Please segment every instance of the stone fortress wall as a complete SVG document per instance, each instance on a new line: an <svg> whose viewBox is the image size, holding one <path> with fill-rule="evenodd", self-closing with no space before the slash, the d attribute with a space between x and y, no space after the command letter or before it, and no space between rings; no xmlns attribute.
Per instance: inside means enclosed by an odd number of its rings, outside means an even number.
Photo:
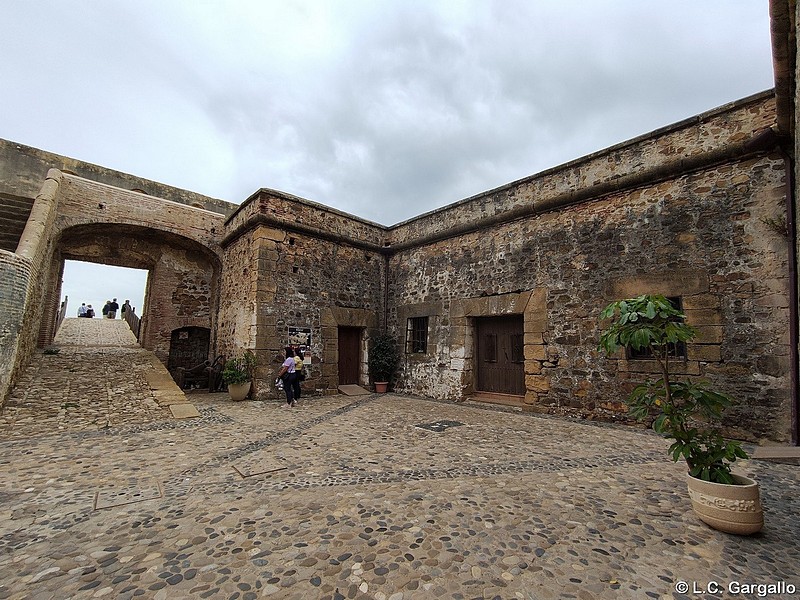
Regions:
<svg viewBox="0 0 800 600"><path fill-rule="evenodd" d="M659 372L651 361L627 360L623 354L610 361L597 352L600 310L612 300L653 292L680 298L689 322L700 328L699 340L689 345L687 361L677 366L687 374L705 378L744 402L729 417L729 425L741 435L786 440L790 434L789 288L787 236L768 224L786 218L785 161L769 132L775 116L772 94L759 94L552 170L406 222L391 231L392 248L399 248L390 258L390 327L403 335L408 317L429 317L428 354L406 354L398 388L406 392L457 399L473 393L475 357L474 323L477 318L508 314L524 315L525 405L532 410L568 412L605 417L625 413L620 400L645 376Z"/></svg>
<svg viewBox="0 0 800 600"><path fill-rule="evenodd" d="M203 327L211 330L210 357L254 350L259 360L255 398L275 397L272 381L292 327L311 332L312 367L307 392L334 393L339 382L339 334L343 326L360 331L359 381L365 385L369 338L386 328L404 349L409 319L427 317L426 352L404 353L396 391L459 400L476 392L476 326L486 318L517 314L521 320L523 391L515 401L526 409L612 419L623 414L622 398L631 386L653 373L651 361L601 357L597 350L600 311L610 300L651 291L679 297L691 323L700 327L701 338L687 348L684 372L709 379L741 401L727 425L742 437L786 441L790 434L791 409L789 345L788 241L771 225L785 217L786 163L771 128L775 121L775 97L768 91L388 228L278 191L260 189L239 207L175 192L163 199L84 176L56 172L63 188L57 217L48 225L43 317L36 321L40 345L51 340L63 262L71 257L151 270L142 343L167 363L170 336L182 327Z"/></svg>

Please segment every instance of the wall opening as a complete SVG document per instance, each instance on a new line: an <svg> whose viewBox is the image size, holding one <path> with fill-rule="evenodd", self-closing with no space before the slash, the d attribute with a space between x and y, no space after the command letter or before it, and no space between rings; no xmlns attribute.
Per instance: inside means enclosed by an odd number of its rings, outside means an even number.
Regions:
<svg viewBox="0 0 800 600"><path fill-rule="evenodd" d="M125 300L129 300L137 315L144 315L144 304L148 275L148 270L128 268L74 260L65 260L61 291L61 302L67 297L66 317L76 317L81 304L92 305L96 317L102 317L101 310L107 300L117 299L118 304L122 306ZM116 318L121 318L121 314L118 310Z"/></svg>

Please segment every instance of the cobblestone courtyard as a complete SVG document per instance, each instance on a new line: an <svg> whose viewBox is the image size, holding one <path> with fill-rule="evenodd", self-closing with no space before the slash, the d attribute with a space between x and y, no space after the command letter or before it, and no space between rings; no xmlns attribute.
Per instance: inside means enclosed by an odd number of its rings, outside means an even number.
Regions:
<svg viewBox="0 0 800 600"><path fill-rule="evenodd" d="M455 404L395 395L303 399L296 409L283 408L280 403L230 402L225 394L193 394L188 397L202 413L200 419L176 420L155 402L142 377L146 353L119 340L94 345L61 336L59 357L79 352L94 369L75 368L66 386L45 362L54 357L38 355L26 383L33 388L4 411L0 429L0 598L38 599L53 598L369 598L398 600L416 598L639 598L756 597L752 594L703 594L692 592L709 585L788 583L799 587L800 467L752 460L739 469L761 482L766 526L756 537L737 537L717 533L698 521L691 511L680 466L667 461L665 441L644 430L549 418L478 404ZM449 428L418 426L453 421ZM690 585L688 594L678 593L682 581ZM52 388L46 395L36 385Z"/></svg>

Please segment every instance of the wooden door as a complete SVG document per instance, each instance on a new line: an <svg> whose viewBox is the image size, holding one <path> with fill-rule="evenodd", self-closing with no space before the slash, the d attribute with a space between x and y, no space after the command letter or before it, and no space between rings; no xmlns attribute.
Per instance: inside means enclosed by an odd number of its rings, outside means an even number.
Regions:
<svg viewBox="0 0 800 600"><path fill-rule="evenodd" d="M523 317L518 315L503 317L489 317L476 319L475 324L476 354L476 392L485 392L523 396L525 392L524 373L524 354L523 350L524 330Z"/></svg>
<svg viewBox="0 0 800 600"><path fill-rule="evenodd" d="M339 385L356 384L360 384L361 344L361 328L353 327L338 327L338 365Z"/></svg>

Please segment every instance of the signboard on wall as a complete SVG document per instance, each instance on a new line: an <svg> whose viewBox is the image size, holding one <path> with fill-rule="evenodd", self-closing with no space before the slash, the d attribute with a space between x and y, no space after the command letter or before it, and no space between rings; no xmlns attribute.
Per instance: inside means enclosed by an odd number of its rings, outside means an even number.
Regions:
<svg viewBox="0 0 800 600"><path fill-rule="evenodd" d="M287 334L288 345L294 347L300 347L301 349L310 348L312 340L311 336L312 330L309 328L294 327L290 326L288 329L288 336Z"/></svg>

